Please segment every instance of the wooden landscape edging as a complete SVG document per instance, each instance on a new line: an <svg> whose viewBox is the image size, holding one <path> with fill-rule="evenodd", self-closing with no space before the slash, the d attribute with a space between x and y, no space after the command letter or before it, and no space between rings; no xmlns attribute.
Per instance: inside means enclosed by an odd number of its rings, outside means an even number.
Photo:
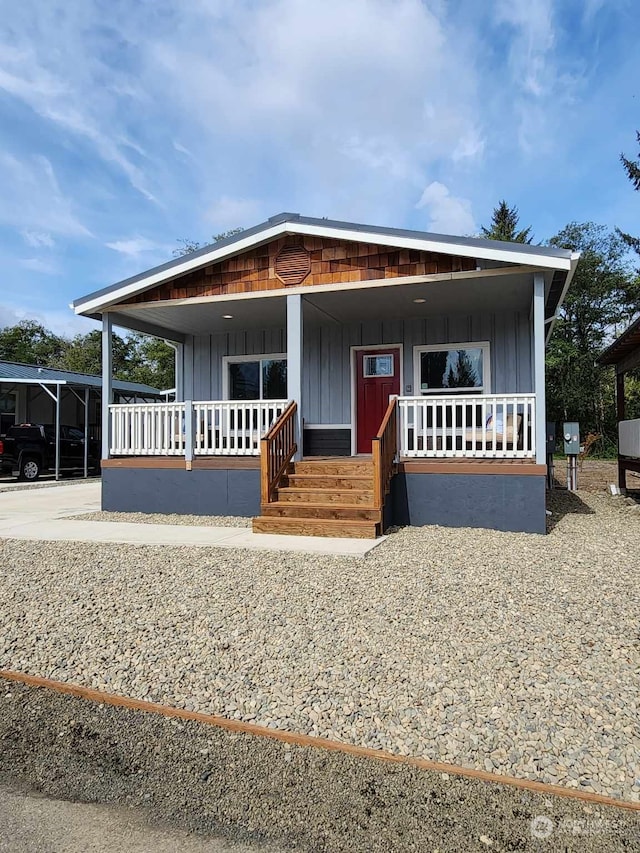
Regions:
<svg viewBox="0 0 640 853"><path fill-rule="evenodd" d="M540 794L553 795L600 805L612 806L640 813L640 804L594 793L580 791L576 789L508 776L422 758L398 755L380 750L282 730L277 730L254 724L201 713L104 692L74 684L56 681L9 670L0 670L0 678L30 686L44 688L93 702L158 714L166 717L198 722L234 732L269 738L299 746L316 748L344 753L352 756L412 766L428 771L461 776L486 782L507 785Z"/></svg>

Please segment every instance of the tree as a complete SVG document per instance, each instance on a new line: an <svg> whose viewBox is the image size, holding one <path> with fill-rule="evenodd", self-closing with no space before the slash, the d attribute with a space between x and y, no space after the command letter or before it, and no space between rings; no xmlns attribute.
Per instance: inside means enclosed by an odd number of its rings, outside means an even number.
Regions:
<svg viewBox="0 0 640 853"><path fill-rule="evenodd" d="M65 339L56 335L44 328L41 324L31 320L22 320L18 324L0 330L0 360L10 361L49 367L58 366L67 344Z"/></svg>
<svg viewBox="0 0 640 853"><path fill-rule="evenodd" d="M94 330L84 335L76 335L71 341L67 341L65 350L57 366L70 371L95 375L100 375L102 370L102 339L100 330ZM124 338L113 332L112 339L112 354L113 374L115 378L126 380L130 379L131 373L136 364L133 349L129 338Z"/></svg>
<svg viewBox="0 0 640 853"><path fill-rule="evenodd" d="M628 159L623 153L620 158L628 177L636 191L640 191L640 159L636 160ZM626 244L636 251L640 256L640 237L634 237L617 229L617 233L619 234ZM640 132L636 132L637 141L640 146Z"/></svg>
<svg viewBox="0 0 640 853"><path fill-rule="evenodd" d="M498 206L494 209L490 226L488 227L481 226L482 236L489 239L510 242L527 243L531 243L533 238L531 234L531 226L518 230L519 220L519 214L516 205L510 208L505 200L501 200Z"/></svg>
<svg viewBox="0 0 640 853"><path fill-rule="evenodd" d="M176 241L180 244L180 247L174 250L173 253L174 257L178 257L193 253L203 247L201 243L188 238L183 238ZM245 229L238 227L213 236L211 242L213 244L242 232Z"/></svg>
<svg viewBox="0 0 640 853"><path fill-rule="evenodd" d="M162 340L137 333L131 333L128 340L132 356L127 378L131 381L140 382L164 390L175 387L175 349Z"/></svg>
<svg viewBox="0 0 640 853"><path fill-rule="evenodd" d="M640 283L628 263L626 245L620 236L592 223L574 223L568 225L549 242L553 245L582 252L571 286L560 309L547 351L547 412L549 420L579 420L582 432L595 431L613 439L615 434L612 374L596 365L596 358L618 329L625 326L640 310Z"/></svg>

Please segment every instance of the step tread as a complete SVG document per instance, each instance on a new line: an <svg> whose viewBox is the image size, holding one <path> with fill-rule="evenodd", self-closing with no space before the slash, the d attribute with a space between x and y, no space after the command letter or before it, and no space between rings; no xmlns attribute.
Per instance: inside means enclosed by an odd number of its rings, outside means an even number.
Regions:
<svg viewBox="0 0 640 853"><path fill-rule="evenodd" d="M378 525L375 521L361 520L346 520L303 518L293 518L273 516L261 516L253 519L252 527L255 532L276 532L291 533L295 535L321 535L350 538L377 538Z"/></svg>

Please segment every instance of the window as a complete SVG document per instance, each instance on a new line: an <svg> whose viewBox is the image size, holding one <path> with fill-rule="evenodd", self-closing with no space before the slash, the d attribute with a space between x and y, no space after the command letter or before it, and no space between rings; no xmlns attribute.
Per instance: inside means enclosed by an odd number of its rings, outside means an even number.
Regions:
<svg viewBox="0 0 640 853"><path fill-rule="evenodd" d="M231 357L223 359L227 366L225 397L230 400L287 399L287 365L286 356L279 354L274 355Z"/></svg>
<svg viewBox="0 0 640 853"><path fill-rule="evenodd" d="M422 394L490 393L490 384L489 342L472 342L416 347L414 351L414 368L417 391Z"/></svg>
<svg viewBox="0 0 640 853"><path fill-rule="evenodd" d="M365 356L364 361L364 377L392 377L394 374L394 362L393 355L388 354Z"/></svg>

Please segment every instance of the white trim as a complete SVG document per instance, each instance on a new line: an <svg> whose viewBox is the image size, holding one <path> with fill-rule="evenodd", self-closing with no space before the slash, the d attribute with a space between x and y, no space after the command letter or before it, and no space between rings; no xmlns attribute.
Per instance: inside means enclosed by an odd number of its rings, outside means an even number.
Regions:
<svg viewBox="0 0 640 853"><path fill-rule="evenodd" d="M196 269L207 266L288 234L296 234L399 248L497 261L529 264L538 268L558 270L570 270L572 259L548 256L502 248L471 245L461 237L460 242L438 240L435 236L423 238L381 234L374 231L353 230L301 223L294 220L287 220L248 237L241 238L226 246L212 249L205 254L194 257L187 256L184 262L148 275L110 292L74 306L75 314L89 314L115 304L125 297L137 294L157 284L172 280Z"/></svg>
<svg viewBox="0 0 640 853"><path fill-rule="evenodd" d="M556 306L554 315L551 319L551 322L547 330L545 341L545 345L548 342L553 331L554 326L558 318L558 313L562 306L569 288L572 281L579 261L581 256L581 252L573 252L571 256L570 268L566 278L565 283L558 302Z"/></svg>
<svg viewBox="0 0 640 853"><path fill-rule="evenodd" d="M36 378L31 379L15 378L6 378L0 377L0 384L14 384L37 385L43 386L44 385L64 385L68 384L66 380L36 379ZM79 385L79 387L82 387L82 383L74 383ZM93 385L88 387L94 387Z"/></svg>
<svg viewBox="0 0 640 853"><path fill-rule="evenodd" d="M404 386L404 343L383 343L379 344L359 345L350 347L350 406L351 422L350 426L351 430L351 456L357 455L357 389L356 352L372 350L383 351L393 349L399 349L400 369L399 373L400 383L400 392L402 393Z"/></svg>
<svg viewBox="0 0 640 853"><path fill-rule="evenodd" d="M228 364L267 360L282 360L287 361L287 353L277 353L275 354L261 354L222 356L222 366L223 370L222 383L222 397L223 401L228 401L229 385ZM262 394L262 371L260 371L260 394Z"/></svg>
<svg viewBox="0 0 640 853"><path fill-rule="evenodd" d="M545 287L544 276L540 273L535 273L533 277L532 299L533 317L533 366L534 386L536 401L536 419L535 423L536 437L536 460L538 464L546 464L546 412L545 379L545 327L544 323L545 301Z"/></svg>
<svg viewBox="0 0 640 853"><path fill-rule="evenodd" d="M452 396L457 393L464 395L476 392L483 396L491 393L491 371L490 352L491 344L489 340L483 341L459 342L452 342L424 345L414 345L413 350L413 383L414 393L418 396L435 396L439 395ZM420 377L420 354L425 352L451 351L461 349L483 349L483 386L454 390L446 388L422 391Z"/></svg>
<svg viewBox="0 0 640 853"><path fill-rule="evenodd" d="M508 249L471 245L462 237L459 242L438 240L435 234L430 239L393 235L388 235L362 230L352 230L313 225L292 221L288 221L284 230L288 233L322 237L387 246L412 249L449 255L454 255L513 263L515 258L521 262L544 268L568 270L571 263L570 259L553 256L547 256Z"/></svg>
<svg viewBox="0 0 640 853"><path fill-rule="evenodd" d="M335 292L419 284L439 283L445 281L472 280L513 275L530 275L540 268L529 265L519 265L507 267L412 276L402 276L386 279L376 279L357 282L342 282L331 284L290 287L241 293L171 299L140 303L117 304L118 321L117 325L122 325L121 321L128 312L150 308L163 308L188 305L204 304L267 298L282 298L293 294L308 295L329 292ZM163 337L159 331L158 336Z"/></svg>
<svg viewBox="0 0 640 853"><path fill-rule="evenodd" d="M351 423L341 424L323 424L319 423L313 424L304 422L304 429L315 430L326 430L333 429L337 430L340 429L344 430L347 429L351 429Z"/></svg>

